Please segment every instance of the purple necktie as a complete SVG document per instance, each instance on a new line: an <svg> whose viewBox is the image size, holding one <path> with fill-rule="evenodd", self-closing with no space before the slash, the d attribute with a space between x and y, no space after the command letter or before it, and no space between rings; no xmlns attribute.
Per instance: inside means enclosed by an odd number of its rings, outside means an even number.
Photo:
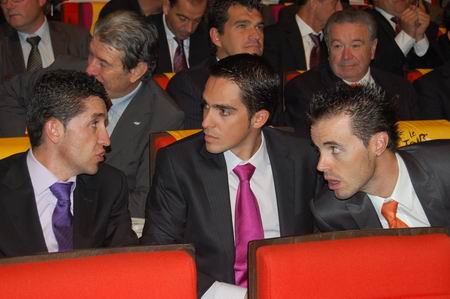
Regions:
<svg viewBox="0 0 450 299"><path fill-rule="evenodd" d="M181 71L185 69L187 69L187 64L184 50L183 41L184 40L181 40L175 39L178 45L178 46L174 55L173 64L173 71L176 73Z"/></svg>
<svg viewBox="0 0 450 299"><path fill-rule="evenodd" d="M59 248L59 252L68 251L73 249L73 244L72 217L70 209L70 194L72 182L68 183L55 183L49 188L53 194L57 199L57 203L53 213L52 218L53 229Z"/></svg>
<svg viewBox="0 0 450 299"><path fill-rule="evenodd" d="M310 33L309 35L314 45L311 51L310 58L310 66L309 64L310 69L320 64L320 34L315 35L317 34Z"/></svg>
<svg viewBox="0 0 450 299"><path fill-rule="evenodd" d="M234 168L233 171L239 178L240 183L237 192L235 211L235 260L234 264L235 276L235 284L243 287L247 287L247 258L248 242L254 240L263 239L264 237L262 222L258 205L256 198L250 187L250 180L256 168L252 164L248 163L244 165L239 165Z"/></svg>

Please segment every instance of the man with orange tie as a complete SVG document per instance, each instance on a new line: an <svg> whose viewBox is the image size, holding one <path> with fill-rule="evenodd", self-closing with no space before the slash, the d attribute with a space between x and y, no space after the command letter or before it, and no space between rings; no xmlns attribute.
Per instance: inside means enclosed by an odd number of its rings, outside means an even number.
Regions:
<svg viewBox="0 0 450 299"><path fill-rule="evenodd" d="M397 135L395 111L392 103L379 89L372 87L350 87L342 85L333 90L316 95L310 104L311 136L320 156L316 169L323 173L327 184L315 199L311 201L311 209L314 215L316 226L322 231L374 228L394 228L439 226L450 227L450 141L446 140L429 141L396 150Z"/></svg>
<svg viewBox="0 0 450 299"><path fill-rule="evenodd" d="M204 298L245 298L247 283L247 245L250 240L308 233L313 231L312 216L308 207L308 200L314 196L316 181L315 161L316 157L309 143L290 134L265 126L272 110L278 88L279 80L276 74L261 57L249 54L240 54L226 57L213 66L203 94L204 102L203 132L162 149L158 153L155 174L147 204L146 219L141 244L191 243L195 245L198 274L198 292Z"/></svg>

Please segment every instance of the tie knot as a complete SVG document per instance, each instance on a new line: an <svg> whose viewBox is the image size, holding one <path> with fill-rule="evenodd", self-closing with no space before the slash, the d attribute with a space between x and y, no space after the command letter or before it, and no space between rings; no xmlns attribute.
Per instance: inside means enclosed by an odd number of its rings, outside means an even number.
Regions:
<svg viewBox="0 0 450 299"><path fill-rule="evenodd" d="M72 182L66 183L58 183L58 182L49 187L54 196L57 198L58 202L70 202L70 193L71 187L73 183Z"/></svg>
<svg viewBox="0 0 450 299"><path fill-rule="evenodd" d="M395 24L399 24L400 22L400 18L395 16L391 18L391 21L395 23Z"/></svg>
<svg viewBox="0 0 450 299"><path fill-rule="evenodd" d="M36 47L39 43L41 39L40 36L35 36L31 37L29 37L25 40L33 47Z"/></svg>
<svg viewBox="0 0 450 299"><path fill-rule="evenodd" d="M392 200L390 201L384 202L381 211L382 215L385 217L388 222L389 222L395 219L396 217L398 202L394 200Z"/></svg>
<svg viewBox="0 0 450 299"><path fill-rule="evenodd" d="M320 34L318 34L310 33L309 35L311 39L315 46L319 47L320 43Z"/></svg>
<svg viewBox="0 0 450 299"><path fill-rule="evenodd" d="M236 166L233 170L234 173L238 176L240 181L249 181L254 173L256 167L249 163L245 164Z"/></svg>
<svg viewBox="0 0 450 299"><path fill-rule="evenodd" d="M184 44L183 46L183 40L182 40L175 38L174 38L177 43L178 46L182 48L183 48Z"/></svg>

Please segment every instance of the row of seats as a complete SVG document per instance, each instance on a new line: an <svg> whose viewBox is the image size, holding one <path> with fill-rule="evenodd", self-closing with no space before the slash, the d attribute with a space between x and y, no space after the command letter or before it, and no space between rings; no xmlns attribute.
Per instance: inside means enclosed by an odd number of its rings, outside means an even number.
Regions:
<svg viewBox="0 0 450 299"><path fill-rule="evenodd" d="M450 238L445 228L410 228L404 229L347 231L252 241L249 246L249 299L311 298L450 298ZM5 298L121 298L196 298L196 269L194 259L194 248L190 245L166 245L108 249L88 250L0 260L0 294Z"/></svg>

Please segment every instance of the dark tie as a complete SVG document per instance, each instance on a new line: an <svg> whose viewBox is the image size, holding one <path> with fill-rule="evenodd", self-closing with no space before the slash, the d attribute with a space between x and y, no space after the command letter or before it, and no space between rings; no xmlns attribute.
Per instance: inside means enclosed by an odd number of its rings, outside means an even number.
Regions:
<svg viewBox="0 0 450 299"><path fill-rule="evenodd" d="M72 182L68 183L56 183L50 186L50 190L57 199L57 203L54 210L52 217L53 230L59 247L60 252L71 250L73 249L73 242L72 219L72 215L70 209L70 194Z"/></svg>
<svg viewBox="0 0 450 299"><path fill-rule="evenodd" d="M38 35L33 37L29 37L25 40L31 45L31 50L28 58L27 65L27 71L33 71L38 70L42 68L42 60L41 55L38 48L38 45L41 39Z"/></svg>
<svg viewBox="0 0 450 299"><path fill-rule="evenodd" d="M396 216L397 212L398 202L394 200L390 200L392 201L388 201L383 204L381 212L384 217L387 221L389 226L389 228L406 228L409 226Z"/></svg>
<svg viewBox="0 0 450 299"><path fill-rule="evenodd" d="M317 34L310 33L309 35L314 45L311 51L310 58L310 69L320 64L320 34L315 35Z"/></svg>
<svg viewBox="0 0 450 299"><path fill-rule="evenodd" d="M176 49L173 61L173 70L175 73L181 71L185 69L187 69L187 64L184 50L183 41L181 40L175 39L178 45L178 47Z"/></svg>
<svg viewBox="0 0 450 299"><path fill-rule="evenodd" d="M395 16L391 18L391 21L395 23L395 30L394 28L396 35L401 31L400 18Z"/></svg>
<svg viewBox="0 0 450 299"><path fill-rule="evenodd" d="M239 178L240 183L237 192L235 211L235 260L234 264L235 276L235 284L243 287L247 287L247 254L248 242L253 240L264 239L264 234L263 227L257 200L250 187L250 180L256 168L252 164L248 163L248 164L236 166L233 171Z"/></svg>

